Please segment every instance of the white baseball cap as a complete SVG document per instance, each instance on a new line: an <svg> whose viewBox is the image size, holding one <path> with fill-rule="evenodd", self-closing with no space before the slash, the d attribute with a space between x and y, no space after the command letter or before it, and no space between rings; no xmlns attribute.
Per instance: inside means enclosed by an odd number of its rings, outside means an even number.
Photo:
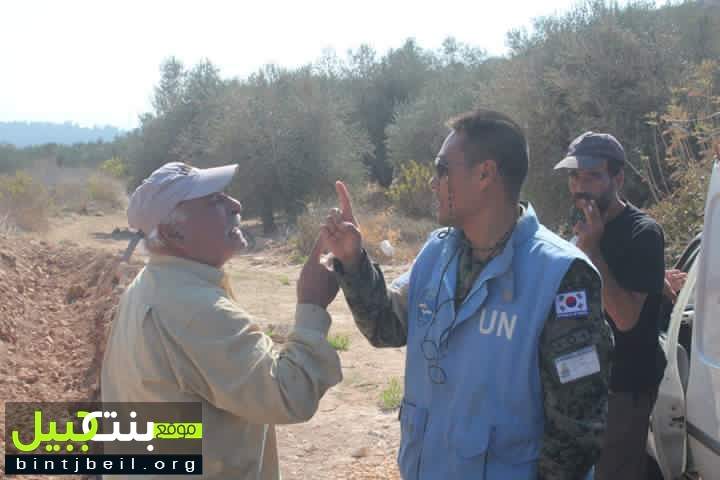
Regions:
<svg viewBox="0 0 720 480"><path fill-rule="evenodd" d="M131 195L127 212L128 222L130 227L138 230L139 238L133 242L124 256L128 258L140 238L151 233L153 229L165 220L179 203L223 191L231 181L238 170L238 164L231 164L218 167L204 169L196 168L180 162L170 162L155 170Z"/></svg>

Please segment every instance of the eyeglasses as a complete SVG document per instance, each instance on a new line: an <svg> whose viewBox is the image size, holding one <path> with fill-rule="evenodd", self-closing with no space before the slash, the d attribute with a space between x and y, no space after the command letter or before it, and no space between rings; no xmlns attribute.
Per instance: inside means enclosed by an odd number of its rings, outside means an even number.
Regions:
<svg viewBox="0 0 720 480"><path fill-rule="evenodd" d="M457 319L457 314L453 314L453 319L450 325L442 332L437 341L430 338L430 332L440 310L448 303L457 299L454 295L438 304L438 302L444 278L450 265L460 250L457 247L444 267L435 294L435 299L434 304L438 305L433 310L432 315L428 323L421 347L423 355L428 363L428 375L431 381L436 384L444 384L448 378L445 371L439 364L440 360L447 354L450 335ZM441 157L437 157L435 162L438 178L442 175L447 175L448 169L448 165L447 160ZM452 233L449 228L445 231L437 234L438 238L445 239Z"/></svg>
<svg viewBox="0 0 720 480"><path fill-rule="evenodd" d="M436 384L444 384L447 379L446 373L442 367L440 367L439 362L441 357L440 350L443 345L442 341L437 343L433 340L426 338L421 345L421 349L425 358L428 363L428 375L431 381ZM444 352L442 356L443 357L447 350L447 345L445 344Z"/></svg>
<svg viewBox="0 0 720 480"><path fill-rule="evenodd" d="M451 301L455 301L454 297L446 300L439 305L434 311L425 334L421 347L422 353L428 363L428 375L431 381L436 384L444 384L447 379L447 375L445 371L439 364L440 360L447 355L450 335L455 323L456 315L448 328L443 330L437 341L429 338L430 329L435 320L437 315L442 307Z"/></svg>
<svg viewBox="0 0 720 480"><path fill-rule="evenodd" d="M438 180L448 175L449 173L449 163L445 157L438 156L435 160L435 165L436 177Z"/></svg>

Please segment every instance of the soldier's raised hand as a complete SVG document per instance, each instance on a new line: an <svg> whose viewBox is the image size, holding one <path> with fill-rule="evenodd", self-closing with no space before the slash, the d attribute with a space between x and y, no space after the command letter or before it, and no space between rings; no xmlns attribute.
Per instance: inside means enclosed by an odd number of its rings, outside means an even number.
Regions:
<svg viewBox="0 0 720 480"><path fill-rule="evenodd" d="M335 186L338 199L339 207L331 210L321 230L325 241L326 248L342 263L345 268L353 269L360 260L362 252L362 237L357 221L354 216L349 192L343 182L337 181Z"/></svg>

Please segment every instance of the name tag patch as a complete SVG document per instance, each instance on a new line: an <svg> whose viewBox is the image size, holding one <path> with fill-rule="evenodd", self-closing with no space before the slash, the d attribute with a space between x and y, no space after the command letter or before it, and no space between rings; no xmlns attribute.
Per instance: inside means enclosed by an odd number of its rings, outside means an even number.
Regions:
<svg viewBox="0 0 720 480"><path fill-rule="evenodd" d="M555 301L556 315L560 318L583 316L588 315L589 311L586 291L582 290L580 291L568 292L557 295Z"/></svg>
<svg viewBox="0 0 720 480"><path fill-rule="evenodd" d="M556 370L561 383L564 384L600 372L599 358L597 352L596 347L593 345L562 356L555 359Z"/></svg>

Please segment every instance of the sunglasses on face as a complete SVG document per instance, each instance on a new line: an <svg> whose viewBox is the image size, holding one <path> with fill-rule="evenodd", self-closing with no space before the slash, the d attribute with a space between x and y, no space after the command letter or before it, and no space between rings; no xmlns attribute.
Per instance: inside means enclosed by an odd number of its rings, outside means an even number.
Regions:
<svg viewBox="0 0 720 480"><path fill-rule="evenodd" d="M449 164L446 158L442 157L437 157L435 160L435 166L436 176L438 180L448 175L449 171Z"/></svg>

